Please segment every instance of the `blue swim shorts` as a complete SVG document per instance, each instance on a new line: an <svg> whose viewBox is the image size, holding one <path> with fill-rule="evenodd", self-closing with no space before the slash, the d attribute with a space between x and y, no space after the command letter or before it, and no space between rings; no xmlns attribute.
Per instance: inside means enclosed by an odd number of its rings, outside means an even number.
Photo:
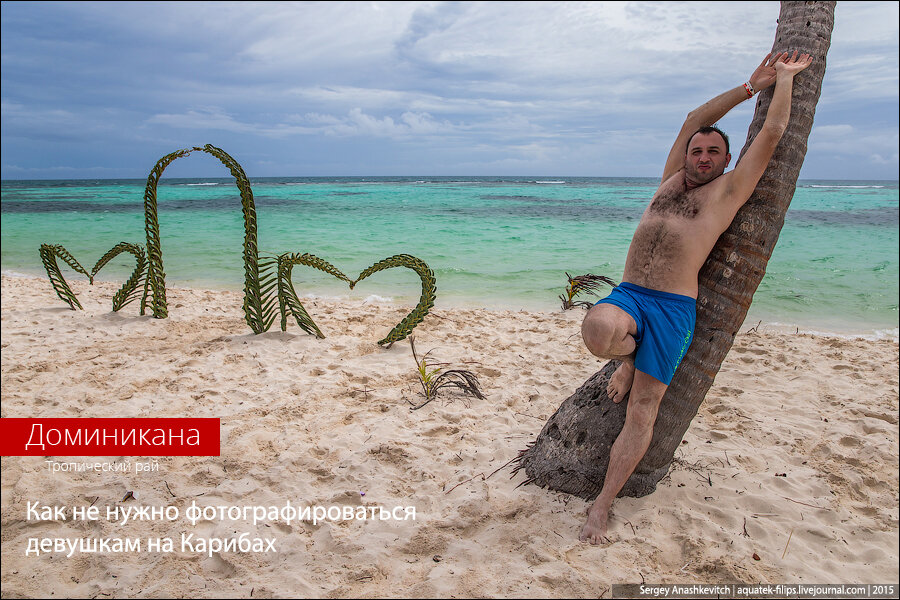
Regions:
<svg viewBox="0 0 900 600"><path fill-rule="evenodd" d="M693 297L654 290L624 282L596 304L611 304L620 308L633 317L637 325L637 332L634 338L638 349L634 360L635 368L668 385L692 340L696 316L696 301Z"/></svg>

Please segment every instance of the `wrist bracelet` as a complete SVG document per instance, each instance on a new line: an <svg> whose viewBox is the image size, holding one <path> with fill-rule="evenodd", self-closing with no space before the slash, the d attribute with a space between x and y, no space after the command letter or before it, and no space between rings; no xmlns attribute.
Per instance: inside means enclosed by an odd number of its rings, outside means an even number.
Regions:
<svg viewBox="0 0 900 600"><path fill-rule="evenodd" d="M748 93L748 97L752 98L755 92L750 82L748 81L742 85L747 93Z"/></svg>

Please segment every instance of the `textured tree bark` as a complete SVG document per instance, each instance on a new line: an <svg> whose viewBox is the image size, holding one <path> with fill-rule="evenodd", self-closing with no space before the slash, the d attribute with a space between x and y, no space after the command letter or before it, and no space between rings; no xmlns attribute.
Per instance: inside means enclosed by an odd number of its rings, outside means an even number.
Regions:
<svg viewBox="0 0 900 600"><path fill-rule="evenodd" d="M753 195L738 213L729 229L720 237L700 273L695 337L662 401L648 451L619 495L642 496L651 493L669 468L675 452L713 382L745 317L780 233L803 162L824 75L833 24L835 2L782 2L772 53L797 50L814 56L813 64L794 78L790 123ZM565 401L547 423L534 443L519 458L518 468L524 468L529 482L593 500L601 490L609 459L609 450L624 425L627 400L615 405L606 395L606 384L619 363L610 361ZM756 110L741 157L764 123L774 88L769 88L758 95Z"/></svg>

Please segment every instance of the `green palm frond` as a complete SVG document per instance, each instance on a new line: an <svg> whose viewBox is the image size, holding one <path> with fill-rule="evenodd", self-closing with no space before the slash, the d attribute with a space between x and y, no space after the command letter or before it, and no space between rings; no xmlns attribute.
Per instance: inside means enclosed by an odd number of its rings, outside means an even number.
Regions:
<svg viewBox="0 0 900 600"><path fill-rule="evenodd" d="M138 245L126 242L120 242L99 259L91 271L91 279L110 261L123 252L128 252L135 257L136 264L131 276L121 288L114 295L112 304L114 313L136 299L140 285L146 281L147 271L147 262L143 248Z"/></svg>
<svg viewBox="0 0 900 600"><path fill-rule="evenodd" d="M144 195L145 226L148 269L141 305L141 315L149 305L152 315L156 318L167 318L167 309L165 283L165 278L160 241L160 229L158 219L157 194L157 185L166 167L178 158L189 155L197 148L177 150L161 158L152 169L148 177Z"/></svg>
<svg viewBox="0 0 900 600"><path fill-rule="evenodd" d="M604 284L613 287L616 285L614 281L606 276L587 274L573 277L566 273L568 284L565 291L565 295L558 296L562 302L562 309L567 310L579 306L589 308L594 304L587 301L572 301L577 295L584 293L588 293L592 295L596 295L596 291Z"/></svg>
<svg viewBox="0 0 900 600"><path fill-rule="evenodd" d="M390 345L407 337L417 325L421 323L434 305L436 294L436 282L433 270L422 260L407 254L399 254L380 261L363 271L355 281L350 284L351 289L362 280L374 273L386 269L396 267L406 267L411 269L419 275L422 287L422 291L419 302L415 308L397 325L390 331L386 337L378 342L379 345Z"/></svg>
<svg viewBox="0 0 900 600"><path fill-rule="evenodd" d="M90 282L93 283L93 278L67 250L61 245L41 244L39 251L40 257L53 287L59 298L65 301L73 310L84 309L68 285L57 263L57 257L63 260L74 270L87 276Z"/></svg>
<svg viewBox="0 0 900 600"><path fill-rule="evenodd" d="M325 337L300 302L291 280L291 274L294 265L308 266L332 275L337 278L346 281L352 285L352 281L342 272L327 261L309 253L299 254L286 253L277 257L278 274L277 279L277 294L281 316L281 330L286 332L287 320L289 315L293 316L298 324L303 330L320 338Z"/></svg>
<svg viewBox="0 0 900 600"><path fill-rule="evenodd" d="M256 334L267 331L275 320L276 300L272 294L277 275L274 270L267 273L261 273L258 254L256 209L250 182L239 163L220 148L208 144L202 147L185 148L168 154L159 160L148 177L144 198L145 214L145 227L147 238L148 270L144 297L142 301L142 312L149 302L154 317L163 318L167 316L165 285L158 217L157 198L157 186L165 168L175 160L197 151L205 152L215 157L228 168L240 193L245 228L244 247L245 294L243 306L247 323Z"/></svg>

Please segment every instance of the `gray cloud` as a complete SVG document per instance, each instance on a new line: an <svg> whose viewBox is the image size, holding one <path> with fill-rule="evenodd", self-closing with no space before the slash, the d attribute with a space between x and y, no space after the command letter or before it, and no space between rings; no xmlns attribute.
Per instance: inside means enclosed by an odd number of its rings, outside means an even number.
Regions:
<svg viewBox="0 0 900 600"><path fill-rule="evenodd" d="M489 174L494 169L556 174L655 176L685 113L711 96L743 82L772 44L778 2L699 2L125 3L5 3L2 14L2 135L3 177L18 177L25 172L52 177L55 167L80 163L125 168L124 161L214 139L231 152L256 157L262 175L313 175L340 167L371 175L372 163L393 173ZM839 3L826 79L803 177L852 176L835 156L852 156L860 144L840 138L841 133L868 141L872 167L860 177L897 177L898 32L896 2ZM749 122L753 107L747 102L723 120L736 140ZM378 154L361 172L345 159L364 151Z"/></svg>

